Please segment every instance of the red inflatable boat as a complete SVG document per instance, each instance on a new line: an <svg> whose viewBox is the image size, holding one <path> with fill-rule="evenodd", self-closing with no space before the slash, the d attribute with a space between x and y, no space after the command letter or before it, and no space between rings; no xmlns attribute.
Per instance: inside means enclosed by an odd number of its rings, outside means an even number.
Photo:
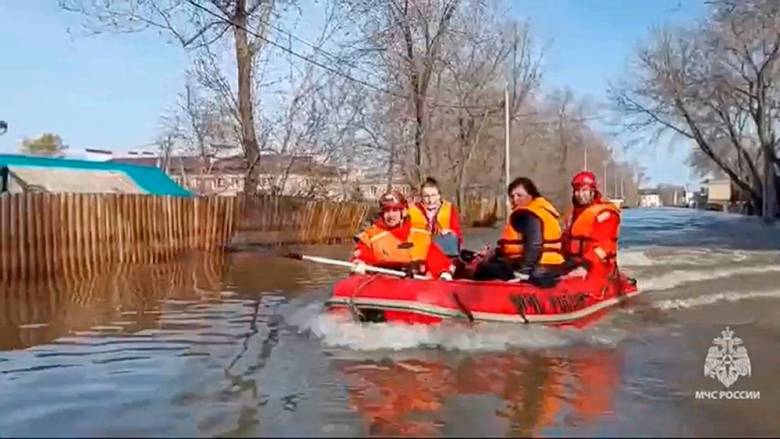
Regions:
<svg viewBox="0 0 780 439"><path fill-rule="evenodd" d="M581 326L604 313L605 309L639 294L635 280L621 274L619 278L599 279L565 278L552 288L540 288L524 282L455 280L451 281L407 279L381 275L353 275L336 283L331 298L325 303L329 312L349 315L361 321L376 322L398 322L432 324L448 319L465 319L471 322L541 323L551 325L568 325Z"/></svg>

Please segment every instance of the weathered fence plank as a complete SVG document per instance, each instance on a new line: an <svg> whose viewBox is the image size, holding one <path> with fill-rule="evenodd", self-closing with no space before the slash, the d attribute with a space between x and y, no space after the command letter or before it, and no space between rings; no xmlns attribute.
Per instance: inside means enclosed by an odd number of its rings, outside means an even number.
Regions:
<svg viewBox="0 0 780 439"><path fill-rule="evenodd" d="M25 193L0 195L0 275L3 282L47 277L61 274L91 276L113 263L155 263L171 259L185 251L197 249L211 251L223 249L233 242L241 243L276 244L330 242L349 239L358 231L369 213L369 205L362 203L342 203L263 195L251 197L201 197L195 198L161 197L132 194L46 194Z"/></svg>

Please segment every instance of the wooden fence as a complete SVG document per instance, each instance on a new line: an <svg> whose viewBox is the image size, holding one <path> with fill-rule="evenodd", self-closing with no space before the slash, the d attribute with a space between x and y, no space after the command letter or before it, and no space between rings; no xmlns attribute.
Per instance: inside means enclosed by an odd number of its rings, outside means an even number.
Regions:
<svg viewBox="0 0 780 439"><path fill-rule="evenodd" d="M469 227L489 227L494 225L499 217L503 214L503 211L500 200L493 196L491 197L469 197L464 200L464 205L461 214L461 220L464 226Z"/></svg>
<svg viewBox="0 0 780 439"><path fill-rule="evenodd" d="M160 197L144 195L23 193L0 195L0 282L53 277L58 274L91 275L117 264L133 263L155 263L168 260L185 251L194 250L212 251L245 244L271 245L301 243L330 243L349 239L376 214L374 203L314 201L291 197L263 195L251 197L200 197L194 198ZM494 199L479 199L468 203L463 212L466 226L490 226L495 220L498 207Z"/></svg>
<svg viewBox="0 0 780 439"><path fill-rule="evenodd" d="M369 215L370 205L364 203L344 202L316 201L292 197L260 195L251 198L247 197L240 197L240 214L237 218L236 233L231 242L236 245L251 244L331 243L349 239L357 233Z"/></svg>
<svg viewBox="0 0 780 439"><path fill-rule="evenodd" d="M236 199L227 197L194 198L160 197L142 195L25 193L0 195L0 280L25 280L65 273L72 275L92 274L116 263L153 263L169 259L186 250L200 249L209 251L225 247L229 242L233 229Z"/></svg>

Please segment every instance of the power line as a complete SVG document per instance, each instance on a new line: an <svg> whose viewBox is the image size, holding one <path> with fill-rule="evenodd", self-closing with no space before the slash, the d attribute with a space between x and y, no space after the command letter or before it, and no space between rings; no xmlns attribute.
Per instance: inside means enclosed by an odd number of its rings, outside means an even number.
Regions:
<svg viewBox="0 0 780 439"><path fill-rule="evenodd" d="M299 41L315 50L324 54L337 63L342 63L354 68L370 76L375 74L361 67L357 63L350 62L333 53L321 48L321 47L301 38L286 30L268 21L266 21L261 18L256 18L259 22L276 30L281 33L286 34L293 39Z"/></svg>
<svg viewBox="0 0 780 439"><path fill-rule="evenodd" d="M378 92L402 99L411 99L411 96L398 93L388 89L378 87L364 80L356 78L346 73L328 66L305 55L299 53L265 37L256 32L251 30L244 26L240 26L228 17L222 16L193 0L187 0L190 4L216 18L240 29L294 56L350 81L357 83ZM337 62L344 62L341 58L273 24L258 18L260 22L272 28L284 33L318 51L327 55ZM477 109L486 110L503 108L503 102L492 106L443 104L433 102L433 98L427 97L425 98L432 101L430 105L434 107L456 109ZM572 123L586 122L605 119L607 116L593 116L581 118L566 121ZM513 115L512 119L545 115L545 112L534 112ZM525 124L534 126L554 124L558 121L538 121ZM362 72L372 75L365 70L358 68Z"/></svg>
<svg viewBox="0 0 780 439"><path fill-rule="evenodd" d="M193 0L186 0L193 6L220 20L238 28L262 40L275 47L303 60L334 74L378 92L402 99L411 99L410 96L398 93L388 89L378 87L364 80L356 78L346 73L330 67L305 55L300 54L284 46L245 27L239 25L229 18L216 13ZM503 105L503 103L492 106L477 106L446 104L442 104L431 102L431 106L442 108L461 109L500 109ZM330 53L322 49L319 50Z"/></svg>

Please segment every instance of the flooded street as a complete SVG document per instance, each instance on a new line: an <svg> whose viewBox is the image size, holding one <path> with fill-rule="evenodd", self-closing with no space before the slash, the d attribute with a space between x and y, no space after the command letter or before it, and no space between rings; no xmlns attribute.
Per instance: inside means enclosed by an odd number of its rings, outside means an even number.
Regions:
<svg viewBox="0 0 780 439"><path fill-rule="evenodd" d="M357 436L368 435L485 436L640 435L644 436L775 435L780 431L780 383L775 374L780 364L780 227L736 215L678 209L625 210L619 261L622 268L636 278L642 295L614 310L587 330L495 325L472 330L445 325L439 328L342 323L320 313L332 283L346 274L345 269L280 258L289 248L223 255L193 255L175 262L0 289L0 436ZM728 387L704 375L705 359L713 341L727 326L744 342L752 372ZM696 391L759 391L760 400L697 400ZM346 259L350 245L297 247L295 251ZM469 249L496 239L498 230L467 230Z"/></svg>

